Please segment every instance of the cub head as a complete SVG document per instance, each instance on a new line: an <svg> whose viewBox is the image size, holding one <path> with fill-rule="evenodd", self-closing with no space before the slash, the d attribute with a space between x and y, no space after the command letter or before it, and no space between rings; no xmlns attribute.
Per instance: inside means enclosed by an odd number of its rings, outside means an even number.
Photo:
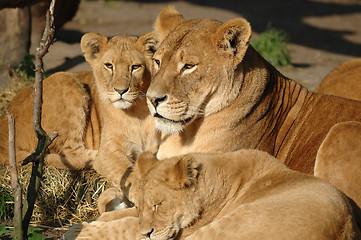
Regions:
<svg viewBox="0 0 361 240"><path fill-rule="evenodd" d="M147 238L160 240L173 239L179 234L180 230L188 226L192 223L199 217L201 210L200 204L195 195L195 191L197 188L197 179L199 171L199 167L193 158L189 156L182 156L160 161L157 161L151 153L143 153L137 160L134 170L136 176L140 182L138 192L135 196L135 203L139 213L141 233Z"/></svg>
<svg viewBox="0 0 361 240"><path fill-rule="evenodd" d="M242 86L239 75L242 75L242 69L240 65L249 45L251 30L250 24L243 18L233 19L223 24L213 19L206 19L185 21L183 17L172 7L166 7L161 11L155 24L154 32L161 43L153 57L153 77L152 82L147 92L147 102L151 112L156 118L156 127L163 132L174 133L181 131L194 119L214 113L220 110L236 98Z"/></svg>
<svg viewBox="0 0 361 240"><path fill-rule="evenodd" d="M130 108L139 97L143 96L150 83L150 72L148 67L150 63L156 43L151 33L142 36L138 38L127 36L117 36L110 39L102 35L94 33L86 33L81 40L81 48L87 62L91 65L99 93L101 98L107 101L117 108L124 109Z"/></svg>

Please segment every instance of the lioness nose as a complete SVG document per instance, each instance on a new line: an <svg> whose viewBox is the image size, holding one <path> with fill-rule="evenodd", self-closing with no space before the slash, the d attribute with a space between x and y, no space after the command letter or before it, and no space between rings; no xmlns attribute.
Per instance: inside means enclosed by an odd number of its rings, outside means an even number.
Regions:
<svg viewBox="0 0 361 240"><path fill-rule="evenodd" d="M115 88L113 89L121 95L121 96L130 89L129 88L129 87L125 89L121 89Z"/></svg>
<svg viewBox="0 0 361 240"><path fill-rule="evenodd" d="M162 97L153 97L147 96L148 99L155 108L158 106L160 102L165 101L167 99L167 95L166 95Z"/></svg>
<svg viewBox="0 0 361 240"><path fill-rule="evenodd" d="M142 235L148 238L150 238L152 233L154 232L154 228L151 229L151 230L146 233L142 233Z"/></svg>

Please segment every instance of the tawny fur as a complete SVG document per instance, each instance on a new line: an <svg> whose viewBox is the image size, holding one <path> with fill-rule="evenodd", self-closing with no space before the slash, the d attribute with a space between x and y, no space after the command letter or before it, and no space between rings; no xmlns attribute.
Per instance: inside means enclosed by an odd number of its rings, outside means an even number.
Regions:
<svg viewBox="0 0 361 240"><path fill-rule="evenodd" d="M127 207L126 203L124 202L123 195L120 189L119 188L111 187L102 192L97 201L98 209L99 213L101 214L105 212L114 211L114 210L123 209Z"/></svg>
<svg viewBox="0 0 361 240"><path fill-rule="evenodd" d="M109 40L104 36L94 33L90 33L83 36L81 40L81 47L85 57L92 68L97 80L95 85L97 90L96 100L99 104L99 109L102 123L102 127L99 151L93 164L93 168L102 175L107 177L115 186L127 192L126 186L129 179L129 175L132 164L143 151L149 151L156 154L159 145L160 137L160 133L154 128L154 121L147 108L144 93L149 85L150 79L149 62L153 53L151 52L152 42L151 34L146 34L137 40L135 37L115 37ZM119 91L126 91L121 98L115 89Z"/></svg>
<svg viewBox="0 0 361 240"><path fill-rule="evenodd" d="M333 126L323 141L317 153L314 172L315 175L327 180L347 192L351 198L357 200L360 206L361 193L358 184L348 184L351 183L361 183L361 177L360 173L361 165L361 137L355 138L354 136L361 136L361 122L347 122L339 123ZM316 90L317 92L351 99L361 101L361 58L356 58L343 63L328 74L322 81Z"/></svg>
<svg viewBox="0 0 361 240"><path fill-rule="evenodd" d="M313 173L316 154L322 142L333 125L347 121L361 121L361 102L311 92L297 83L285 77L259 55L249 44L251 28L248 22L242 18L233 19L223 23L213 19L187 20L181 19L173 7L162 9L156 22L155 31L158 36L167 36L163 39L159 39L160 45L154 55L153 71L154 76L147 92L148 105L152 114L156 117L155 122L158 129L168 134L161 143L157 156L161 159L193 152L223 152L241 149L259 149L267 152L284 162L292 169L307 173ZM346 185L360 185L361 182L348 182L344 179ZM361 158L354 158L355 166L360 165ZM343 186L337 186L350 195ZM353 134L351 138L359 138L358 134ZM354 199L360 205L361 199ZM168 21L175 21L171 25ZM168 20L167 24L161 23ZM167 30L165 26L171 26Z"/></svg>
<svg viewBox="0 0 361 240"><path fill-rule="evenodd" d="M361 58L355 58L357 59L352 59L345 62L340 65L333 70L325 77L315 91L317 92L347 98L361 101Z"/></svg>
<svg viewBox="0 0 361 240"><path fill-rule="evenodd" d="M52 165L59 168L72 169L90 168L98 150L100 137L99 130L99 121L97 113L93 107L90 111L91 99L89 89L89 85L93 84L93 78L92 73L76 74L71 73L59 72L45 79L43 83L43 91L42 126L47 133L58 132L58 136L49 147L50 152L46 157L46 164ZM32 86L27 86L18 93L8 108L8 112L14 115L16 124L16 158L18 162L23 160L32 153L35 149L37 141L33 128L33 107ZM0 120L0 162L8 165L8 131L7 116L5 113Z"/></svg>
<svg viewBox="0 0 361 240"><path fill-rule="evenodd" d="M93 72L75 73L57 73L44 80L44 99L42 124L45 130L49 133L56 131L60 134L50 147L50 154L46 156L46 163L59 168L74 169L88 168L92 167L120 188L122 177L141 152L146 151L157 152L160 136L154 126L153 120L146 105L145 93L150 81L149 62L152 55L151 49L153 45L151 34L146 34L140 37L117 36L108 40L104 35L90 33L83 36L81 46L86 59L91 65ZM16 137L17 157L19 161L31 153L35 148L36 141L32 126L32 98L29 86L17 95L9 108L9 112L15 114L16 126ZM1 162L7 162L7 119L4 115L0 124ZM122 96L115 89L123 92Z"/></svg>
<svg viewBox="0 0 361 240"><path fill-rule="evenodd" d="M327 180L334 185L339 187L360 205L361 193L360 188L361 176L360 172L361 166L361 137L355 138L355 135L361 136L361 122L344 122L336 124L333 126L322 143L318 151L315 163L314 175L323 179Z"/></svg>
<svg viewBox="0 0 361 240"><path fill-rule="evenodd" d="M240 150L235 152L219 154L194 153L157 161L152 154L145 153L137 160L134 172L140 183L136 191L135 201L139 214L139 219L134 214L134 209L127 209L123 216L118 213L125 210L116 211L117 219L108 218L74 226L65 235L65 239L154 239L158 240L177 239L268 239L272 240L305 239L323 240L336 239L340 240L353 239L361 239L360 230L355 219L360 218L360 209L354 204L342 193L330 184L311 175L288 169L284 164L267 153L255 150Z"/></svg>

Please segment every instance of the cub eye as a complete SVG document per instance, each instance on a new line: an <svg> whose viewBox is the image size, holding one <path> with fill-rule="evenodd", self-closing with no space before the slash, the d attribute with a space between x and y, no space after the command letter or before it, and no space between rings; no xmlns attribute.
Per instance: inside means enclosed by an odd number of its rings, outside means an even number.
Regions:
<svg viewBox="0 0 361 240"><path fill-rule="evenodd" d="M139 69L141 67L140 63L139 65L132 65L132 71L135 70Z"/></svg>
<svg viewBox="0 0 361 240"><path fill-rule="evenodd" d="M160 60L156 59L154 59L154 61L159 67L160 63Z"/></svg>
<svg viewBox="0 0 361 240"><path fill-rule="evenodd" d="M110 63L106 63L104 64L106 68L112 70L113 69L113 65Z"/></svg>
<svg viewBox="0 0 361 240"><path fill-rule="evenodd" d="M185 64L181 70L182 73L184 71L187 70L191 69L196 65L192 64Z"/></svg>

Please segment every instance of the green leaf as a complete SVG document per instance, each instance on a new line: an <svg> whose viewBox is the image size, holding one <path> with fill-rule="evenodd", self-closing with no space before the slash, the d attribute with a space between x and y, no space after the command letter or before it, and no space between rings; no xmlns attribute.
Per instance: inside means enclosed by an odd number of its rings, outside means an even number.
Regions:
<svg viewBox="0 0 361 240"><path fill-rule="evenodd" d="M10 229L6 229L8 228L4 225L0 225L0 236L1 236L8 233L12 232L12 230Z"/></svg>
<svg viewBox="0 0 361 240"><path fill-rule="evenodd" d="M41 230L42 231L44 230L40 228L29 228L28 231L28 239L31 240L44 240L47 238L45 237L41 234Z"/></svg>
<svg viewBox="0 0 361 240"><path fill-rule="evenodd" d="M10 215L13 213L13 203L9 203L9 202L13 202L14 200L10 190L2 187L0 187L0 220L4 220Z"/></svg>

